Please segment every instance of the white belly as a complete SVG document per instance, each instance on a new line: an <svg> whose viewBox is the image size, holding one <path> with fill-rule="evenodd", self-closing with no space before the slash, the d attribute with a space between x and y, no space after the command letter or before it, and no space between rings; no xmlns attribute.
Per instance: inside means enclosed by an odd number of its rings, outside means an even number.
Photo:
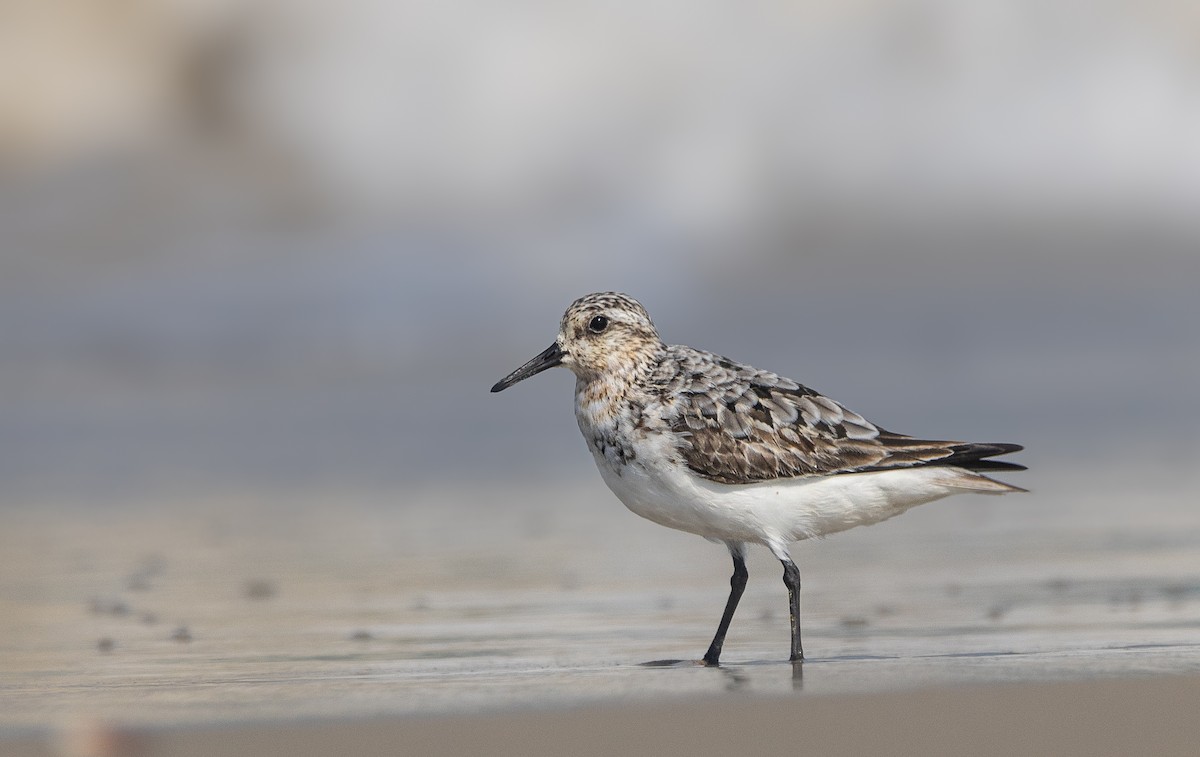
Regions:
<svg viewBox="0 0 1200 757"><path fill-rule="evenodd" d="M873 524L901 514L912 507L964 491L963 478L974 475L954 467L927 467L903 470L847 474L807 479L784 479L745 485L730 485L704 480L680 465L627 465L619 472L598 457L597 464L608 487L632 512L662 525L719 540L780 545L842 531L857 526Z"/></svg>

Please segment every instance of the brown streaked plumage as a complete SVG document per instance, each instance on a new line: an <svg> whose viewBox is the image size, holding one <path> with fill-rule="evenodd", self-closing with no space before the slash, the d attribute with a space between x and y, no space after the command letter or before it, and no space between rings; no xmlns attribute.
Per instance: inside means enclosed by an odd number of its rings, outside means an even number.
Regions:
<svg viewBox="0 0 1200 757"><path fill-rule="evenodd" d="M706 352L685 347L667 347L661 365L674 398L666 418L689 468L702 477L725 484L745 484L776 479L855 473L925 465L953 465L970 470L1024 470L1023 466L983 459L1020 450L1020 445L923 440L888 432L832 400L794 381Z"/></svg>

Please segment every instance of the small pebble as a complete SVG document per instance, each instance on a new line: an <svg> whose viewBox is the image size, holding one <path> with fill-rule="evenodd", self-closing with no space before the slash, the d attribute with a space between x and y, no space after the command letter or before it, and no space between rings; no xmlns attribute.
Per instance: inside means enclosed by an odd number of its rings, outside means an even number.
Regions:
<svg viewBox="0 0 1200 757"><path fill-rule="evenodd" d="M115 645L114 640L108 637L104 637L97 641L97 649L102 653L109 653L114 649Z"/></svg>
<svg viewBox="0 0 1200 757"><path fill-rule="evenodd" d="M263 579L251 579L244 584L243 595L249 599L259 601L272 598L276 595L277 591L275 584L271 581Z"/></svg>
<svg viewBox="0 0 1200 757"><path fill-rule="evenodd" d="M179 626L171 635L171 639L177 642L184 643L191 642L193 638L186 626Z"/></svg>

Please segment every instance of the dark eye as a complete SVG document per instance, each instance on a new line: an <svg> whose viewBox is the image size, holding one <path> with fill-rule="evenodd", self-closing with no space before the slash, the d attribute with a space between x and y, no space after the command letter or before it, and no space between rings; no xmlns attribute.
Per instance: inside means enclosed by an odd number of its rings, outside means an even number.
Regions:
<svg viewBox="0 0 1200 757"><path fill-rule="evenodd" d="M588 326L589 331L596 334L603 332L609 324L608 318L602 315L597 315L590 320Z"/></svg>

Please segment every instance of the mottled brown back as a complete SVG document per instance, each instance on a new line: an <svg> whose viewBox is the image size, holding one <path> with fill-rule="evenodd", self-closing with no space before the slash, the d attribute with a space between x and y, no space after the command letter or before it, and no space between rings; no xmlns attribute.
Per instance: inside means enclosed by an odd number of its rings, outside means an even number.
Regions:
<svg viewBox="0 0 1200 757"><path fill-rule="evenodd" d="M656 378L662 389L670 428L679 435L679 451L690 470L709 480L729 484L873 471L929 465L955 465L971 470L1022 470L1024 466L983 459L1020 450L1020 445L921 440L889 432L817 392L781 376L687 347L671 346Z"/></svg>

